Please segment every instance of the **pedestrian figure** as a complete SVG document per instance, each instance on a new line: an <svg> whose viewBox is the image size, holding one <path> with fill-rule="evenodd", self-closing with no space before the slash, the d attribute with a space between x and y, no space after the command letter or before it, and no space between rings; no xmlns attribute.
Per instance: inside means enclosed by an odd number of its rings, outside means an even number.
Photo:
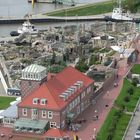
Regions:
<svg viewBox="0 0 140 140"><path fill-rule="evenodd" d="M117 74L116 76L118 80L119 75Z"/></svg>

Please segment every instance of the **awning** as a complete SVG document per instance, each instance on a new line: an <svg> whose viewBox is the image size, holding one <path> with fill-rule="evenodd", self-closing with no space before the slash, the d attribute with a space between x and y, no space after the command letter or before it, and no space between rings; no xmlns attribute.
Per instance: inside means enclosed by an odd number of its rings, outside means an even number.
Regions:
<svg viewBox="0 0 140 140"><path fill-rule="evenodd" d="M68 113L67 116L67 118L72 119L74 118L75 114L73 113Z"/></svg>
<svg viewBox="0 0 140 140"><path fill-rule="evenodd" d="M34 120L22 118L21 118L15 122L14 125L15 127L24 128L40 129L44 129L48 123L48 121L44 120Z"/></svg>

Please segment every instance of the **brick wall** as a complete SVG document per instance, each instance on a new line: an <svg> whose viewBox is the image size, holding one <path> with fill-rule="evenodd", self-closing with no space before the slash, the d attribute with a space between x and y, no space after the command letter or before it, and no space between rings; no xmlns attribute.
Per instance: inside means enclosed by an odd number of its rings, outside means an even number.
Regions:
<svg viewBox="0 0 140 140"><path fill-rule="evenodd" d="M20 84L21 92L21 96L24 97L32 92L35 88L39 87L40 83L40 81L37 81L25 80L22 79Z"/></svg>
<svg viewBox="0 0 140 140"><path fill-rule="evenodd" d="M60 126L60 112L58 111L47 110L45 109L47 113L45 118L43 117L42 116L42 110L45 110L43 109L37 109L38 110L38 117L35 119L40 120L48 120L50 122L56 122L57 126ZM36 108L27 108L27 116L24 116L22 112L22 109L24 108L18 107L18 117L21 118L25 118L32 119L32 109L36 109ZM48 111L52 111L53 112L53 116L52 119L48 118Z"/></svg>

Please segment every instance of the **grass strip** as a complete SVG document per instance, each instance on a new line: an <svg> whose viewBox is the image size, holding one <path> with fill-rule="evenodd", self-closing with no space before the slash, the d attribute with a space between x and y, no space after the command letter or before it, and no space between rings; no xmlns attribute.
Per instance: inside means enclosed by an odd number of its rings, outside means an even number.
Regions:
<svg viewBox="0 0 140 140"><path fill-rule="evenodd" d="M47 13L48 16L63 16L61 17L66 16L83 16L96 15L105 13L112 12L114 3L113 1L106 1L108 2L103 2L91 4L86 5L82 6L79 6L72 8L59 10L54 12Z"/></svg>

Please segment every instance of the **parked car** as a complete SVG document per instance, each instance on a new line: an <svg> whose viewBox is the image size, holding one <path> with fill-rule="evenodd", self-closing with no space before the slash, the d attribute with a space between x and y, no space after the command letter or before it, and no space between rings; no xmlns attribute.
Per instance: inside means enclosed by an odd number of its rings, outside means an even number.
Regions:
<svg viewBox="0 0 140 140"><path fill-rule="evenodd" d="M140 131L138 130L137 130L134 137L135 139L139 139L140 140Z"/></svg>

